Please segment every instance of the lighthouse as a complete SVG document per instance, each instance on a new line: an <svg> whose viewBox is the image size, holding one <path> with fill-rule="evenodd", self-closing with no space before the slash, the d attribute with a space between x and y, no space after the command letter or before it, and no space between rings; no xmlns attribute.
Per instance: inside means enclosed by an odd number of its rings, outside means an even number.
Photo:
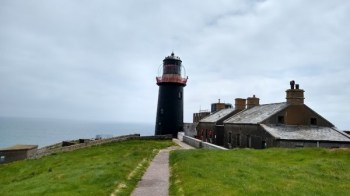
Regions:
<svg viewBox="0 0 350 196"><path fill-rule="evenodd" d="M171 134L175 138L177 137L177 133L183 130L183 99L184 95L183 90L186 85L188 77L186 75L181 59L172 52L170 56L165 57L163 61L162 67L162 71L158 77L156 77L157 84L159 87L158 100L156 120L155 131L155 135L162 135Z"/></svg>

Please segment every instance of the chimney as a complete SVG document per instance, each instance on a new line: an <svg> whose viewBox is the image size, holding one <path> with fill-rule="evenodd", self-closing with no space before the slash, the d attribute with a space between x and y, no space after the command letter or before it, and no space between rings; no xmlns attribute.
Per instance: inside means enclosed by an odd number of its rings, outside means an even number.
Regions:
<svg viewBox="0 0 350 196"><path fill-rule="evenodd" d="M244 110L246 107L246 99L240 98L236 98L235 101L235 110Z"/></svg>
<svg viewBox="0 0 350 196"><path fill-rule="evenodd" d="M255 106L258 106L259 104L259 98L257 98L254 94L253 97L248 97L247 100L247 109L251 108Z"/></svg>
<svg viewBox="0 0 350 196"><path fill-rule="evenodd" d="M292 80L290 83L291 87L291 89L286 90L286 99L288 104L299 105L305 104L304 103L304 90L300 89L299 88L299 84L294 84L296 83Z"/></svg>

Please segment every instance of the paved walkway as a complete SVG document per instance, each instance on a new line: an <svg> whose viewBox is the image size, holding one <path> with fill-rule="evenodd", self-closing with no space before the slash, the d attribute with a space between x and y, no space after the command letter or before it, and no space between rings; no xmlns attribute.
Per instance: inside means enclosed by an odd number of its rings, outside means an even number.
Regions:
<svg viewBox="0 0 350 196"><path fill-rule="evenodd" d="M150 165L143 176L141 180L131 195L136 196L155 196L153 195L162 196L168 196L169 182L170 173L169 172L169 151L177 149L192 149L194 148L182 142L177 139L172 140L180 146L172 146L168 148L160 150L160 151L155 157L150 164Z"/></svg>

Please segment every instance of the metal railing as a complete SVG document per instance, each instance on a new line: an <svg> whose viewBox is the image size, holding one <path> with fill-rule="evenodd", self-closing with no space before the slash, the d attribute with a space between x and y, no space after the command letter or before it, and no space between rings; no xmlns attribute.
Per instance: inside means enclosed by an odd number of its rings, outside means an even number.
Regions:
<svg viewBox="0 0 350 196"><path fill-rule="evenodd" d="M168 83L166 82L173 83L179 83L185 85L186 85L188 77L184 78L177 74L164 74L164 75L160 77L156 77L157 84L162 83Z"/></svg>

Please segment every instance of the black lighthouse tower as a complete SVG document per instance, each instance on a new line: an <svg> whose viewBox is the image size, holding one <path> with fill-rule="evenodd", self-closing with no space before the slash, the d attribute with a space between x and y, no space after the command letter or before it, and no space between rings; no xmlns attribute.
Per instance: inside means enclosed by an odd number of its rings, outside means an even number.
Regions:
<svg viewBox="0 0 350 196"><path fill-rule="evenodd" d="M155 131L155 135L161 135L172 134L173 137L177 137L177 133L180 131L183 131L183 90L186 85L188 77L185 74L184 67L182 66L182 62L180 58L171 53L171 55L166 57L163 61L162 70L162 74L158 77L156 77L157 84L159 87L158 101L156 122Z"/></svg>

